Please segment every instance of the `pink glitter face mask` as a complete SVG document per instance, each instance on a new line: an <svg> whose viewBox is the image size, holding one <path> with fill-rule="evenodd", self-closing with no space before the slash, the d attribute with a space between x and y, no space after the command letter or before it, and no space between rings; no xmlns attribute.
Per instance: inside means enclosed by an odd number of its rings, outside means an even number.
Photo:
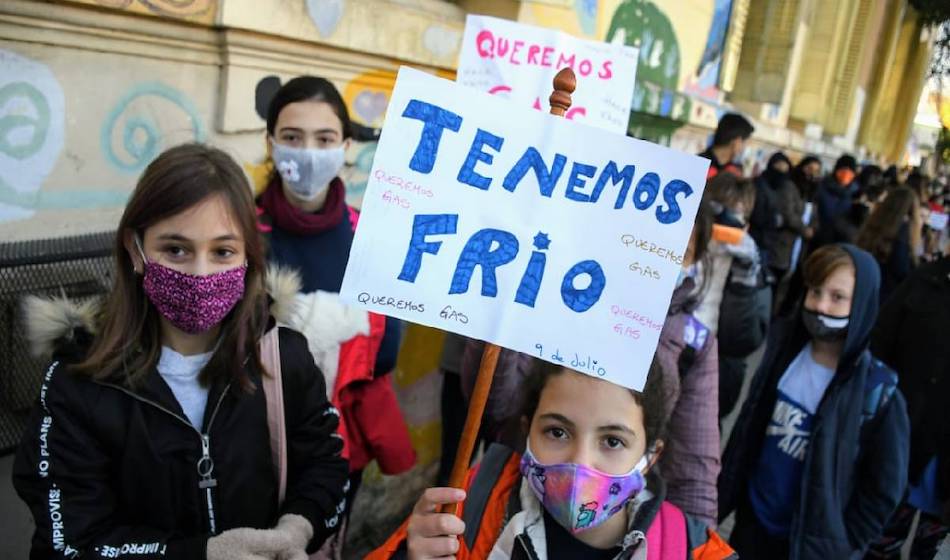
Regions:
<svg viewBox="0 0 950 560"><path fill-rule="evenodd" d="M148 260L137 237L135 241L145 263L143 289L149 299L163 317L183 332L194 334L205 332L221 322L243 296L245 285L246 264L222 272L201 276L186 274Z"/></svg>
<svg viewBox="0 0 950 560"><path fill-rule="evenodd" d="M635 498L645 487L645 480L642 472L648 461L646 454L630 472L624 475L610 475L580 464L566 463L545 465L538 462L528 448L522 458L520 465L520 471L547 512L561 525L574 535L598 526L623 509L627 502Z"/></svg>

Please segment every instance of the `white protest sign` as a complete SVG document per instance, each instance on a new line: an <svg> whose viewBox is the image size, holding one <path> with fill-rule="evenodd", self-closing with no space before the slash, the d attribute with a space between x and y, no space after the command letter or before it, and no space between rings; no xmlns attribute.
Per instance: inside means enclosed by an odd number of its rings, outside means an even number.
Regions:
<svg viewBox="0 0 950 560"><path fill-rule="evenodd" d="M944 230L947 226L948 222L948 214L934 211L929 214L928 224L932 229L940 231Z"/></svg>
<svg viewBox="0 0 950 560"><path fill-rule="evenodd" d="M400 69L372 169L341 292L343 299L377 312L491 342L638 390L642 388L660 333L705 182L708 160L549 115L407 68Z"/></svg>
<svg viewBox="0 0 950 560"><path fill-rule="evenodd" d="M627 131L638 59L638 48L578 39L562 32L485 16L469 15L467 18L456 81L460 84L511 99L519 104L547 112L552 80L560 69L570 67L576 74L578 86L574 95L572 108L565 114L566 118L622 134Z"/></svg>

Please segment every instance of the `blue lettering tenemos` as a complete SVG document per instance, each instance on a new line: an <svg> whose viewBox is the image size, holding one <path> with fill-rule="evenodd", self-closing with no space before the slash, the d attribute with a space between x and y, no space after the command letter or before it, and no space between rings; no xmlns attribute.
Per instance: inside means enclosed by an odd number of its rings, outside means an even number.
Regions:
<svg viewBox="0 0 950 560"><path fill-rule="evenodd" d="M509 170L497 169L493 164L496 155L503 149L505 138L478 127L463 161L458 163L457 183L485 191L489 190L495 177L502 178L502 188L513 193L529 172L533 172L539 187L539 196L549 198L555 195L557 184L564 183L564 198L580 203L598 203L609 183L611 187L612 207L621 211L629 202L637 211L646 211L655 206L654 215L659 224L674 224L682 218L681 201L693 195L694 190L688 183L677 177L670 177L661 190L662 179L655 171L642 170L630 197L631 187L637 174L637 164L629 162L605 161L600 164L573 162L567 175L563 173L569 158L564 154L556 153L548 164L539 151L531 145L523 147L523 154ZM409 168L421 174L431 173L438 159L440 146L446 131L457 134L463 125L464 117L444 108L418 99L412 99L402 113L402 117L423 122L415 149L408 163ZM645 168L649 162L641 162L641 168Z"/></svg>
<svg viewBox="0 0 950 560"><path fill-rule="evenodd" d="M704 183L708 160L536 111L405 67L400 70L369 177L340 297L367 310L498 344L640 391L657 344ZM697 329L690 339L699 344L709 334Z"/></svg>

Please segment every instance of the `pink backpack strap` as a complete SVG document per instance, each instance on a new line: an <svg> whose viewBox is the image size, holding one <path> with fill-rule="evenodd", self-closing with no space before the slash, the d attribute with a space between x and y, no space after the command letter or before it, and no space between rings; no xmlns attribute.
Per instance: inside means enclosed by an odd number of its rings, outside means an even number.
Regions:
<svg viewBox="0 0 950 560"><path fill-rule="evenodd" d="M647 560L681 560L688 557L688 548L685 516L681 510L669 502L664 501L656 517L647 531Z"/></svg>
<svg viewBox="0 0 950 560"><path fill-rule="evenodd" d="M278 334L279 328L275 326L261 340L260 345L261 361L267 374L262 376L262 384L266 401L268 429L269 429L272 459L278 482L278 489L279 503L282 504L285 498L287 481L287 448L286 431L282 385Z"/></svg>

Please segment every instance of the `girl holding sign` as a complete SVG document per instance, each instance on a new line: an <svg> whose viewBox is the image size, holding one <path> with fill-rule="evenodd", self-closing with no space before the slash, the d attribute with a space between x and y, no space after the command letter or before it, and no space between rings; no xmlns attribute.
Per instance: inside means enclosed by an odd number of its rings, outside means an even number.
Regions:
<svg viewBox="0 0 950 560"><path fill-rule="evenodd" d="M481 463L470 471L465 489L429 488L419 500L409 520L383 546L372 553L368 559L407 558L411 560L452 557L463 559L634 559L693 558L701 560L721 560L735 557L731 549L713 532L665 500L666 485L653 468L663 450L664 413L663 375L655 361L642 393L550 363L536 361L526 387L522 423L526 433L526 448L522 455L499 445L489 447ZM460 517L447 513L437 513L439 506L463 501Z"/></svg>
<svg viewBox="0 0 950 560"><path fill-rule="evenodd" d="M124 557L226 560L236 558L306 558L305 549L318 547L339 522L347 471L336 432L339 417L326 398L324 380L299 333L275 325L265 292L264 259L250 187L240 167L225 152L190 143L167 150L148 166L131 196L117 229L115 284L102 310L92 303L32 299L27 302L29 334L36 351L51 351L53 360L43 376L40 395L17 455L13 476L14 487L35 515L32 558ZM280 365L286 433L284 455L289 484L280 489L268 443L270 436L263 379ZM279 352L262 353L259 343L278 340Z"/></svg>
<svg viewBox="0 0 950 560"><path fill-rule="evenodd" d="M829 245L813 253L805 262L803 274L808 293L798 314L772 326L765 354L726 449L719 484L720 520L736 510L736 525L730 541L742 557L751 558L832 559L860 557L880 533L903 497L909 456L909 423L904 399L897 387L897 375L868 351L870 336L877 317L880 276L874 257L851 245Z"/></svg>

